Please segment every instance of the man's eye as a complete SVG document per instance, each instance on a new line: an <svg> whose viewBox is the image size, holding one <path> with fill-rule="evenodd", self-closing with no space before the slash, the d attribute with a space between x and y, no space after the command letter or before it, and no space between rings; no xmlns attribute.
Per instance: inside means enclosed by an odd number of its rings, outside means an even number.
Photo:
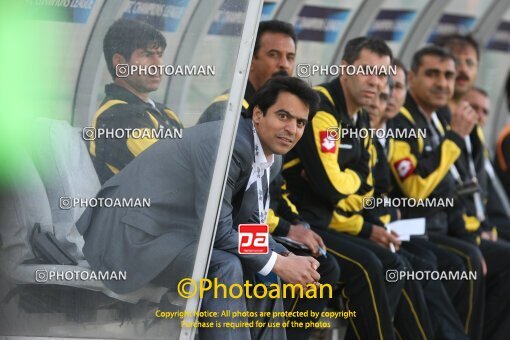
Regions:
<svg viewBox="0 0 510 340"><path fill-rule="evenodd" d="M287 117L287 114L283 113L279 113L279 118L283 120L286 119L287 119L288 115Z"/></svg>
<svg viewBox="0 0 510 340"><path fill-rule="evenodd" d="M305 127L306 123L307 122L302 121L298 121L297 124L298 127L301 128Z"/></svg>

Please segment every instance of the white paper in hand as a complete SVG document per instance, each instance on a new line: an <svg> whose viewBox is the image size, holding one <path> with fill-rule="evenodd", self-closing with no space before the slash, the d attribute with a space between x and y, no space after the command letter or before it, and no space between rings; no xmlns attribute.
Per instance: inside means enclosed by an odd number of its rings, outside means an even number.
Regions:
<svg viewBox="0 0 510 340"><path fill-rule="evenodd" d="M425 231L425 218L416 218L414 219L407 219L395 221L390 223L386 226L388 230L396 232L399 236L399 241L409 241L410 237L411 236L424 235Z"/></svg>

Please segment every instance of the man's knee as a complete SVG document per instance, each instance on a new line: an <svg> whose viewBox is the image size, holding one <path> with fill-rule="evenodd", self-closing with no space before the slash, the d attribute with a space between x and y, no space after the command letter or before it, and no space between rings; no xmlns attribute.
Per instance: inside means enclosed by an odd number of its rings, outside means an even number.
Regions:
<svg viewBox="0 0 510 340"><path fill-rule="evenodd" d="M318 271L321 276L320 283L325 284L336 284L339 280L341 271L339 266L337 262L332 256L320 260L320 265Z"/></svg>
<svg viewBox="0 0 510 340"><path fill-rule="evenodd" d="M458 249L464 254L465 259L464 268L466 270L474 270L482 273L482 266L483 256L479 248L473 245L466 243L463 247Z"/></svg>
<svg viewBox="0 0 510 340"><path fill-rule="evenodd" d="M424 249L419 255L412 253L408 254L409 260L414 270L425 271L438 271L437 263L437 259L435 255L430 251Z"/></svg>
<svg viewBox="0 0 510 340"><path fill-rule="evenodd" d="M384 273L384 268L383 264L379 258L372 252L371 251L367 251L367 252L363 258L358 260L359 261L364 269L368 272L370 276L375 276L380 277L385 274Z"/></svg>
<svg viewBox="0 0 510 340"><path fill-rule="evenodd" d="M435 262L432 262L428 260L418 258L413 261L410 262L415 270L426 271L437 271L437 266Z"/></svg>
<svg viewBox="0 0 510 340"><path fill-rule="evenodd" d="M211 262L208 274L208 278L211 279L217 278L220 282L225 284L242 283L243 281L243 269L242 264L238 256L234 254L222 251L213 251L212 255Z"/></svg>
<svg viewBox="0 0 510 340"><path fill-rule="evenodd" d="M384 271L391 270L404 271L406 268L406 262L401 255L399 255L395 253L389 253L384 260L383 265L383 269Z"/></svg>
<svg viewBox="0 0 510 340"><path fill-rule="evenodd" d="M437 258L435 254L431 250L427 249L422 249L422 251L419 258L420 258L430 266L433 268L430 270L437 270L438 259Z"/></svg>
<svg viewBox="0 0 510 340"><path fill-rule="evenodd" d="M454 254L453 253L447 263L449 267L454 271L465 271L468 263L471 263L472 261L469 256L463 258Z"/></svg>

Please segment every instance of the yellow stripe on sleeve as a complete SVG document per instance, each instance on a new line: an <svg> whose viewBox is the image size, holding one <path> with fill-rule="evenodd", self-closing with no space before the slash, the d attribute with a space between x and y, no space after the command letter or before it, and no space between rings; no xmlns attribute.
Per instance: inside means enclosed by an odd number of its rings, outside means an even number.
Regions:
<svg viewBox="0 0 510 340"><path fill-rule="evenodd" d="M286 170L300 163L302 161L298 158L296 158L283 164L282 170Z"/></svg>
<svg viewBox="0 0 510 340"><path fill-rule="evenodd" d="M349 217L347 217L337 213L336 211L333 211L333 215L329 227L330 228L335 231L348 233L354 235L358 235L362 228L364 220L362 216L357 214Z"/></svg>
<svg viewBox="0 0 510 340"><path fill-rule="evenodd" d="M279 217L277 216L276 215L273 209L269 209L268 211L267 220L266 224L267 223L269 227L269 232L272 234L278 225L279 221Z"/></svg>
<svg viewBox="0 0 510 340"><path fill-rule="evenodd" d="M460 148L453 141L446 139L441 146L441 157L439 167L424 178L414 172L402 180L395 165L395 164L402 160L406 160L411 162L413 167L417 168L417 162L416 158L411 152L409 144L405 142L396 140L393 144L394 148L390 162L390 168L400 188L406 196L418 199L424 199L428 197L442 180L448 172L451 166L459 156L461 152Z"/></svg>
<svg viewBox="0 0 510 340"><path fill-rule="evenodd" d="M158 139L152 138L142 138L136 139L132 138L128 138L126 142L127 147L130 152L136 157L142 152L152 145L156 142L158 141Z"/></svg>
<svg viewBox="0 0 510 340"><path fill-rule="evenodd" d="M166 109L164 110L167 115L172 119L175 120L175 121L180 123L180 121L178 117L173 111L169 109Z"/></svg>
<svg viewBox="0 0 510 340"><path fill-rule="evenodd" d="M324 111L319 111L312 120L312 126L315 143L320 160L330 182L336 191L344 195L349 195L355 193L360 188L361 180L355 171L348 169L341 171L338 161L339 145L340 144L339 140L331 141L331 143L334 143L332 152L322 152L322 145L323 141L321 137L321 132L325 133L328 128L338 127L338 124L335 118L330 114Z"/></svg>
<svg viewBox="0 0 510 340"><path fill-rule="evenodd" d="M286 193L282 195L282 197L286 202L288 206L289 206L291 210L294 214L298 215L299 213L296 206L295 206L289 198L289 193ZM285 193L286 189L286 183L284 183L281 188Z"/></svg>

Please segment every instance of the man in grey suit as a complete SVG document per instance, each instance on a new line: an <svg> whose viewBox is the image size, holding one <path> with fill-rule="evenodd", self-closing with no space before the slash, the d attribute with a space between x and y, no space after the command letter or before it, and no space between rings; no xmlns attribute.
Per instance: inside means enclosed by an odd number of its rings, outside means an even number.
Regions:
<svg viewBox="0 0 510 340"><path fill-rule="evenodd" d="M84 235L85 243L83 251L92 268L97 271L127 271L127 281L104 281L105 285L117 293L127 293L152 282L175 290L177 283L191 274L190 258L194 258L201 225L205 210L222 122L211 122L184 130L182 140L160 140L132 161L120 172L105 183L97 197L122 198L150 198L151 206L147 208L88 208L77 223L78 230ZM208 278L217 278L224 284L243 283L243 275L250 276L256 273L265 277L272 272L288 283L307 284L317 282L320 277L316 270L320 263L311 257L294 256L270 238L268 254L242 255L238 253L238 224L265 222L266 205L268 183L263 184L275 154L286 154L301 138L310 112L315 112L319 98L307 84L296 78L277 76L264 85L255 95L250 106L252 117L240 120L220 214ZM203 302L203 309L217 311L226 310L247 310L244 299L217 299L206 295ZM206 338L251 339L250 329L219 328L200 331ZM285 337L285 331L276 329L272 336Z"/></svg>

